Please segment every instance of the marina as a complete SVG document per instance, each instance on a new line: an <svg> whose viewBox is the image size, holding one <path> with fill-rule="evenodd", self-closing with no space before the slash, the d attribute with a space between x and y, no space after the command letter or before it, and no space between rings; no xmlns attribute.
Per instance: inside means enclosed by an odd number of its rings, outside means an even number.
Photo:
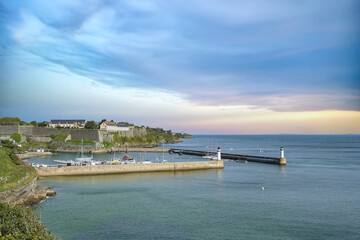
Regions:
<svg viewBox="0 0 360 240"><path fill-rule="evenodd" d="M241 238L258 239L290 239L294 237L300 239L356 239L359 234L358 221L359 212L358 207L359 191L356 191L359 180L359 146L360 140L358 136L197 136L174 146L169 144L163 147L204 151L209 140L220 142L222 152L247 155L279 156L279 146L285 143L286 156L290 162L285 168L274 164L262 164L250 161L246 164L238 161L223 159L224 168L192 171L175 171L137 172L122 174L113 174L40 177L39 182L42 186L49 186L57 192L57 196L42 203L37 208L43 222L48 229L64 239L147 239L150 235L157 239L237 239ZM125 164L108 166L114 168L155 165L156 160L163 161L162 153L147 153L146 158L142 152L129 152L128 154L139 162L145 158L151 160L152 164ZM164 158L170 162L198 162L207 160L200 156L172 154L164 152ZM35 162L51 165L54 159L74 159L75 154L62 153L54 156L30 159ZM99 161L110 160L115 154L94 154L94 160ZM97 166L87 166L84 168L93 168ZM116 157L123 156L116 153ZM70 169L79 167L66 167Z"/></svg>

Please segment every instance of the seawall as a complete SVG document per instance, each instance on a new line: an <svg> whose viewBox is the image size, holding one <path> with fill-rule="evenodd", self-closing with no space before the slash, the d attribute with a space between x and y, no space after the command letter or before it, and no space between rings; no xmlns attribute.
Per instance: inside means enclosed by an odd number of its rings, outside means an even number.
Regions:
<svg viewBox="0 0 360 240"><path fill-rule="evenodd" d="M208 169L220 169L224 168L223 161L203 161L199 162L180 162L168 163L134 164L105 165L89 166L76 166L52 167L36 168L38 175L42 177L51 176L59 176L82 175L90 175L111 174L126 173L147 172L170 171L178 171Z"/></svg>

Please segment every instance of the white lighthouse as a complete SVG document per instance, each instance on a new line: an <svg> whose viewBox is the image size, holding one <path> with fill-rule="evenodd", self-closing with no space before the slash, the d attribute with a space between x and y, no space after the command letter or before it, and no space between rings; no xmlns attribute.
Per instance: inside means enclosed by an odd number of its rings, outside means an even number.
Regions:
<svg viewBox="0 0 360 240"><path fill-rule="evenodd" d="M217 152L217 160L220 161L221 159L221 151L220 147L218 147Z"/></svg>
<svg viewBox="0 0 360 240"><path fill-rule="evenodd" d="M284 155L284 150L283 146L281 146L280 151L280 163L279 161L280 165L286 165L286 159Z"/></svg>

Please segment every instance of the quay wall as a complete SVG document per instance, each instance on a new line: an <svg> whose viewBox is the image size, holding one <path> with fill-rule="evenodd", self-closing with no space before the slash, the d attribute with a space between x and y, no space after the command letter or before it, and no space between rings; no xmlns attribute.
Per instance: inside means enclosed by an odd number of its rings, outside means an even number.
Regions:
<svg viewBox="0 0 360 240"><path fill-rule="evenodd" d="M38 175L42 177L49 176L59 176L82 175L94 175L107 174L146 172L171 171L178 171L208 169L220 169L224 168L223 161L203 161L201 162L185 162L163 163L139 164L130 164L108 165L86 166L76 166L50 167L36 168Z"/></svg>

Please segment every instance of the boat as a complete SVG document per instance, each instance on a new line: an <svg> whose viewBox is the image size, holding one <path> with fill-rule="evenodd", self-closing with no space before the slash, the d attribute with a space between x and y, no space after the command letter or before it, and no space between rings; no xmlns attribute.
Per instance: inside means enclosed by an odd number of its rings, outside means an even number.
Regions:
<svg viewBox="0 0 360 240"><path fill-rule="evenodd" d="M153 163L149 160L145 160L140 163L146 164L150 164Z"/></svg>
<svg viewBox="0 0 360 240"><path fill-rule="evenodd" d="M91 157L84 155L83 148L83 140L82 138L81 145L79 152L77 154L77 158L76 156L75 161L82 162L89 162L89 164L92 160L93 159L93 155L89 156Z"/></svg>
<svg viewBox="0 0 360 240"><path fill-rule="evenodd" d="M125 164L131 164L136 163L135 159L133 159L133 158L126 154L122 157L122 162Z"/></svg>

